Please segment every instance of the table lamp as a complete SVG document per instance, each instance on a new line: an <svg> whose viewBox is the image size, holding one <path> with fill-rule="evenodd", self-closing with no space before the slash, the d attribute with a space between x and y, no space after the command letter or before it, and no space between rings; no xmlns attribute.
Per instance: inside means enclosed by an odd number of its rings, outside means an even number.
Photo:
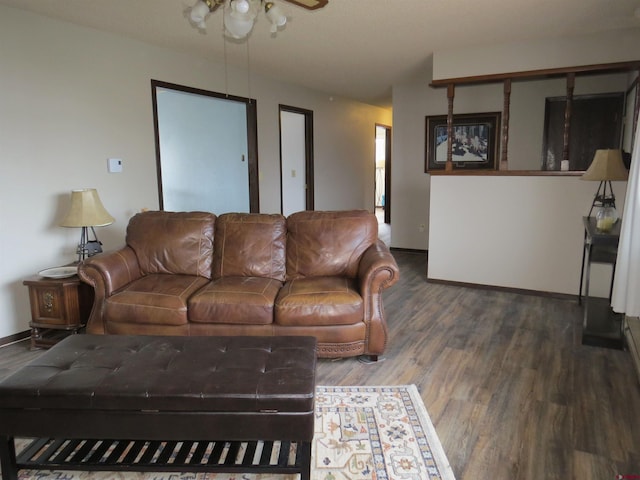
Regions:
<svg viewBox="0 0 640 480"><path fill-rule="evenodd" d="M99 197L96 189L81 189L71 191L71 201L69 211L63 220L60 225L64 227L77 227L81 228L81 237L76 252L78 255L78 261L82 261L87 257L102 252L101 243L98 239L94 229L97 226L105 226L111 224L116 220L106 211ZM89 240L88 233L88 228L90 228L95 240Z"/></svg>
<svg viewBox="0 0 640 480"><path fill-rule="evenodd" d="M611 181L620 180L627 180L628 176L628 172L623 164L621 151L614 149L598 149L595 153L592 163L582 176L582 180L596 181L600 182L596 193L588 216L590 217L595 207L597 208L596 217L596 229L603 231L609 231L618 219L617 213L615 209L615 196L612 189Z"/></svg>

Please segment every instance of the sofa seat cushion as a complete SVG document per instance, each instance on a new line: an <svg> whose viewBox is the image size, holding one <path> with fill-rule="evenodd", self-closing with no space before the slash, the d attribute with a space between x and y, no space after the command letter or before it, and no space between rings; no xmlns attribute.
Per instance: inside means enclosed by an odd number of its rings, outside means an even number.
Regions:
<svg viewBox="0 0 640 480"><path fill-rule="evenodd" d="M163 325L183 325L188 323L187 306L188 298L210 281L206 277L186 275L151 274L132 282L125 287L108 298L105 303L105 316L112 321L131 321L135 319L136 323Z"/></svg>
<svg viewBox="0 0 640 480"><path fill-rule="evenodd" d="M362 322L364 314L363 300L356 288L355 280L344 277L309 277L287 281L279 293L275 305L275 323L280 326L287 325L307 326L312 325L322 326L329 325L348 325Z"/></svg>
<svg viewBox="0 0 640 480"><path fill-rule="evenodd" d="M273 320L273 308L276 297L283 283L273 279L261 277L223 277L209 284L194 295L189 301L189 321L196 323L211 323L257 325L271 324Z"/></svg>

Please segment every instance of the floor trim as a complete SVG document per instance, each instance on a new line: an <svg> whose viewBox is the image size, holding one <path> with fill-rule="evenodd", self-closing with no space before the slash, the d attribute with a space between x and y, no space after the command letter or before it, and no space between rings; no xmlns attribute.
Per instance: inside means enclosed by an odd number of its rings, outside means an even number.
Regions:
<svg viewBox="0 0 640 480"><path fill-rule="evenodd" d="M6 337L0 338L0 348L8 345L14 343L30 338L30 330L20 332Z"/></svg>
<svg viewBox="0 0 640 480"><path fill-rule="evenodd" d="M569 300L573 299L577 301L577 295L555 292L551 292L508 287L462 282L438 279L427 277L427 282L430 283L463 287L469 288L489 290L512 293L527 295L539 296L565 300Z"/></svg>

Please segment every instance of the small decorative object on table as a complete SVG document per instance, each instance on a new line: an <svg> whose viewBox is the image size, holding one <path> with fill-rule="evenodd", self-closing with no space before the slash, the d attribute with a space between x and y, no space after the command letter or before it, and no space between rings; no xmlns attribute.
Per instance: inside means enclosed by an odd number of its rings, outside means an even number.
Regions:
<svg viewBox="0 0 640 480"><path fill-rule="evenodd" d="M618 215L616 210L614 206L605 204L599 208L596 214L596 227L598 231L603 232L608 232L612 230L613 226L618 220Z"/></svg>

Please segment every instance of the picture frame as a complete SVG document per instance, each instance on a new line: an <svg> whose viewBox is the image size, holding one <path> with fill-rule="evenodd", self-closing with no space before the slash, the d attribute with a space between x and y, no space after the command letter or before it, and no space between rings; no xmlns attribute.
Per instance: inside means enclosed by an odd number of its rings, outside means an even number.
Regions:
<svg viewBox="0 0 640 480"><path fill-rule="evenodd" d="M454 169L485 169L489 170L498 168L497 156L499 140L501 117L501 112L488 112L484 113L460 114L453 115L453 127L454 141L452 148ZM425 172L445 169L447 157L447 115L425 116Z"/></svg>

